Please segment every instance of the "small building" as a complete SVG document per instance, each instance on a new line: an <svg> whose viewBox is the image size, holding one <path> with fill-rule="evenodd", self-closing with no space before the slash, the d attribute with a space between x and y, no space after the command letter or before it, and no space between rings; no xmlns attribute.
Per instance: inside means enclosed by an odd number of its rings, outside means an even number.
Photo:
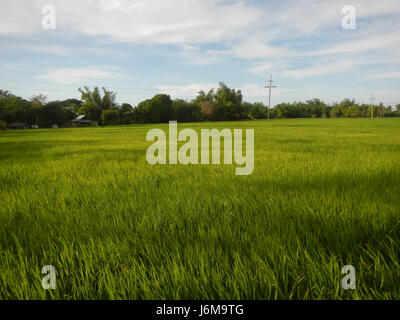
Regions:
<svg viewBox="0 0 400 320"><path fill-rule="evenodd" d="M57 124L53 124L52 127L53 129L57 129L58 127L58 125Z"/></svg>
<svg viewBox="0 0 400 320"><path fill-rule="evenodd" d="M12 129L25 129L26 127L26 125L24 123L20 122L12 122L11 124L7 125L7 128Z"/></svg>
<svg viewBox="0 0 400 320"><path fill-rule="evenodd" d="M72 127L85 126L98 126L98 122L96 121L91 120L86 117L86 115L81 115L76 118L72 120L68 121L68 125Z"/></svg>

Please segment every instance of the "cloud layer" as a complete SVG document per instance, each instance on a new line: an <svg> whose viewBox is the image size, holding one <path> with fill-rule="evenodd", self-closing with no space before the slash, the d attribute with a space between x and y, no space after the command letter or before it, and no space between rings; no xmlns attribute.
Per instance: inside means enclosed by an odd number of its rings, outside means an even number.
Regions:
<svg viewBox="0 0 400 320"><path fill-rule="evenodd" d="M357 15L357 30L343 30L341 26L342 8L349 1L306 0L271 1L193 0L61 0L54 1L42 0L22 1L2 0L0 4L0 38L26 42L26 51L61 57L56 66L51 66L38 77L43 80L64 84L70 84L85 80L85 76L109 79L115 78L114 73L103 68L109 62L104 60L92 62L93 57L127 55L131 54L123 45L137 45L150 50L147 54L153 58L148 67L153 68L155 56L168 54L172 59L181 61L182 68L188 64L198 68L215 65L215 70L225 70L229 65L240 69L240 74L249 76L240 86L256 83L251 77L266 79L267 73L277 75L289 85L293 81L319 78L330 82L329 77L344 75L356 84L370 82L381 79L391 80L390 86L395 86L400 70L400 39L398 35L400 28L400 0L354 0L350 3L355 7ZM197 83L211 84L215 79L216 71L211 78L198 81L190 81L180 86L160 83L158 87L182 96L194 91ZM51 4L56 8L57 30L43 30L41 26L41 7ZM86 56L73 66L64 63L74 59L77 55ZM226 71L220 71L224 77L218 79L230 82ZM248 92L263 92L249 87ZM124 65L116 63L118 68L124 69Z"/></svg>

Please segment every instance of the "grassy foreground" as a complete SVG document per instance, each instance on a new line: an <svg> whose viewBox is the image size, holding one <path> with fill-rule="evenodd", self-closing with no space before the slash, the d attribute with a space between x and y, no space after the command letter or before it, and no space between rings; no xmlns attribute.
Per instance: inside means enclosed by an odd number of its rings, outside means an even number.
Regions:
<svg viewBox="0 0 400 320"><path fill-rule="evenodd" d="M146 149L151 143L145 141L146 132L155 126L168 130L166 125L12 131L0 132L0 299L313 299L400 299L400 119L303 119L244 122L178 124L178 128L255 128L255 169L251 176L235 176L235 165L178 165L150 166L145 159ZM342 290L342 266L352 264L357 270L357 290ZM43 290L41 269L45 265L52 265L57 269L56 290Z"/></svg>

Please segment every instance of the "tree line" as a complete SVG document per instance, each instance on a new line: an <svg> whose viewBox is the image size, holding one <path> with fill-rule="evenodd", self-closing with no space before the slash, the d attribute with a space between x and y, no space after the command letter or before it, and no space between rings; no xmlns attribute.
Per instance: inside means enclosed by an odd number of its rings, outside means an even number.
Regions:
<svg viewBox="0 0 400 320"><path fill-rule="evenodd" d="M268 108L261 102L251 103L243 101L242 91L230 88L221 82L218 87L207 92L201 90L195 99L190 101L179 99L172 99L168 94L158 94L151 98L143 101L134 107L126 102L120 105L116 103L116 93L105 89L100 90L96 86L92 91L88 87L80 88L81 99L68 99L61 101L48 101L44 95L34 96L27 100L0 89L0 128L4 128L11 123L20 122L28 126L35 125L42 127L49 127L53 125L64 126L79 115L84 115L89 119L104 124L165 123L172 119L180 122L219 121L230 121L264 119L268 117ZM389 117L400 116L400 103L394 109L392 106L359 104L350 99L345 99L339 103L327 104L319 99L313 99L305 102L279 103L269 111L271 118L309 118L370 117L372 112L375 117Z"/></svg>
<svg viewBox="0 0 400 320"><path fill-rule="evenodd" d="M381 103L378 105L374 105L360 104L356 103L354 99L345 99L338 103L335 103L331 105L325 103L319 99L314 99L304 102L282 103L276 105L271 111L272 116L276 118L341 118L377 117L396 117L400 116L400 103L394 108L391 106L385 106Z"/></svg>

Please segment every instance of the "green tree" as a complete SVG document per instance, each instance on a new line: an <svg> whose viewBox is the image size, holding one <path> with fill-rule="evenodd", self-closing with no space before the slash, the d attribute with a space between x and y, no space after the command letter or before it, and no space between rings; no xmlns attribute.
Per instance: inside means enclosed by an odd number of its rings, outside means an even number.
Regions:
<svg viewBox="0 0 400 320"><path fill-rule="evenodd" d="M343 116L348 118L352 118L361 117L361 110L359 106L357 105L351 105L353 106L349 106L344 109Z"/></svg>
<svg viewBox="0 0 400 320"><path fill-rule="evenodd" d="M327 116L327 105L322 101L319 99L315 98L311 100L306 101L308 114L309 115L314 118L324 117Z"/></svg>
<svg viewBox="0 0 400 320"><path fill-rule="evenodd" d="M256 102L251 106L249 116L250 119L263 119L267 118L268 111L266 106L264 106L264 104L260 102Z"/></svg>
<svg viewBox="0 0 400 320"><path fill-rule="evenodd" d="M208 101L213 102L214 100L214 89L210 89L207 94L203 91L204 90L199 91L197 97L192 101L196 104L197 104L204 101Z"/></svg>
<svg viewBox="0 0 400 320"><path fill-rule="evenodd" d="M338 104L337 103L335 104L334 105L330 112L330 116L334 118L343 117L345 112L345 109L354 105L355 105L355 103L354 99L352 100L348 99L344 99L343 101Z"/></svg>
<svg viewBox="0 0 400 320"><path fill-rule="evenodd" d="M395 111L397 116L399 116L400 118L400 104L397 104L396 107L396 111Z"/></svg>
<svg viewBox="0 0 400 320"><path fill-rule="evenodd" d="M31 104L27 101L19 97L13 96L9 97L11 98L6 98L2 103L1 117L4 122L9 123L17 121L24 122L26 121L26 112L31 106Z"/></svg>
<svg viewBox="0 0 400 320"><path fill-rule="evenodd" d="M242 98L242 94L240 90L231 89L224 83L220 81L219 86L214 94L214 100L216 107L216 120L237 120L242 118L241 111Z"/></svg>
<svg viewBox="0 0 400 320"><path fill-rule="evenodd" d="M178 121L179 122L195 122L201 120L202 115L201 113L201 109L197 104L180 99L175 99L172 104L172 108L174 116L174 119Z"/></svg>
<svg viewBox="0 0 400 320"><path fill-rule="evenodd" d="M200 108L202 113L202 117L206 120L211 121L211 120L215 120L215 113L216 107L214 102L212 101L205 100L197 103Z"/></svg>
<svg viewBox="0 0 400 320"><path fill-rule="evenodd" d="M67 120L71 120L75 118L79 113L79 109L82 103L83 102L77 99L67 99L61 102L63 103L65 109L66 119Z"/></svg>
<svg viewBox="0 0 400 320"><path fill-rule="evenodd" d="M41 125L44 126L51 126L55 124L59 125L60 126L65 124L67 119L66 111L65 106L62 101L51 101L43 106L41 109L42 110L41 115Z"/></svg>
<svg viewBox="0 0 400 320"><path fill-rule="evenodd" d="M173 117L172 101L169 95L163 94L157 94L151 99L146 100L141 102L137 107L138 118L139 122L144 123L164 123L170 120L174 120Z"/></svg>
<svg viewBox="0 0 400 320"><path fill-rule="evenodd" d="M103 86L103 96L101 96L100 90L96 87L91 91L87 86L82 89L80 88L78 89L81 94L81 100L83 101L82 105L78 109L79 114L84 114L92 120L101 121L101 115L103 110L112 109L117 106L116 101L116 93L106 90Z"/></svg>
<svg viewBox="0 0 400 320"><path fill-rule="evenodd" d="M100 107L94 102L84 102L80 107L78 111L78 114L82 115L86 115L87 118L94 121L100 121L101 119L101 115L102 111Z"/></svg>
<svg viewBox="0 0 400 320"><path fill-rule="evenodd" d="M207 94L203 91L204 90L199 91L197 96L193 101L193 103L197 105L200 108L202 116L201 118L209 121L214 119L215 115L215 109L216 111L214 100L214 89L210 89Z"/></svg>
<svg viewBox="0 0 400 320"><path fill-rule="evenodd" d="M121 123L124 124L130 124L135 122L135 114L134 109L131 105L127 103L123 103L119 109Z"/></svg>
<svg viewBox="0 0 400 320"><path fill-rule="evenodd" d="M119 110L115 109L106 109L108 110L103 110L102 113L101 118L104 123L109 124L119 124L120 120L120 114Z"/></svg>

